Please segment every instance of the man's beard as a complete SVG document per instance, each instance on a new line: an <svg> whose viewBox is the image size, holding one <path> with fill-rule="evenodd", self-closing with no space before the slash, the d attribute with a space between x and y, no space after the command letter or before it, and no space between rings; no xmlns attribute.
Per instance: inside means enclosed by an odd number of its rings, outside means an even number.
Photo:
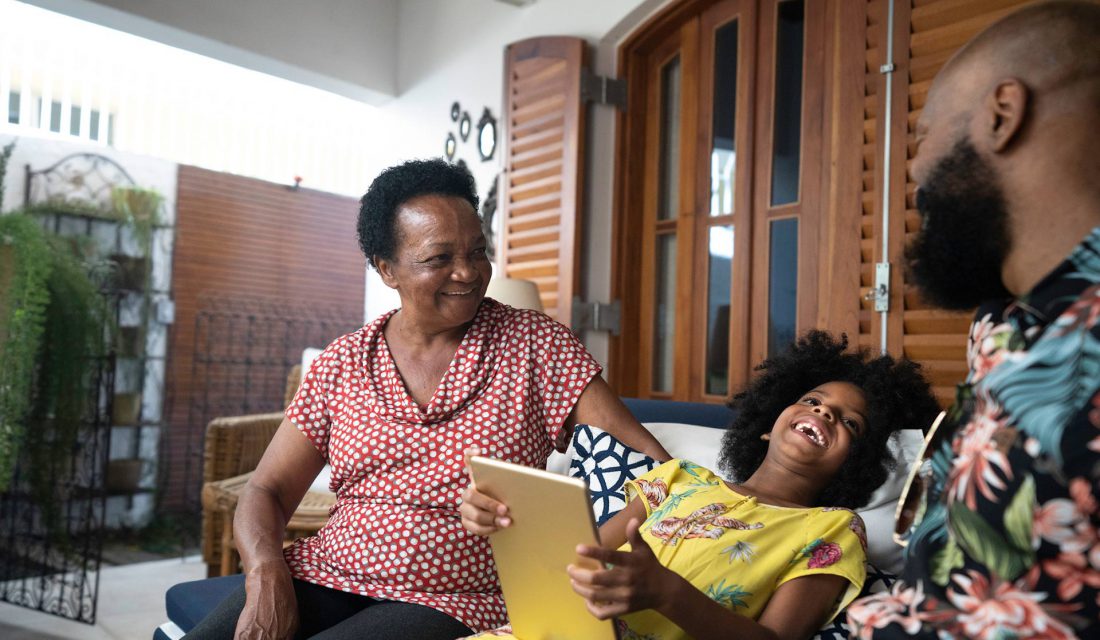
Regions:
<svg viewBox="0 0 1100 640"><path fill-rule="evenodd" d="M922 217L922 229L906 251L911 281L918 287L926 300L939 307L955 310L969 310L988 300L1011 297L1003 282L1001 269L1010 246L1007 211L1002 192L992 169L979 155L967 139L963 138L933 168L929 177L917 192L916 205Z"/></svg>

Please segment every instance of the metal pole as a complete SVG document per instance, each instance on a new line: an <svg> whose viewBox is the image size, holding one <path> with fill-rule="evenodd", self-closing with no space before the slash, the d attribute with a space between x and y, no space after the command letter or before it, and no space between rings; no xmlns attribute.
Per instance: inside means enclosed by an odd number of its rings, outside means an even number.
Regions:
<svg viewBox="0 0 1100 640"><path fill-rule="evenodd" d="M891 189L891 162L892 98L893 76L895 70L893 46L894 42L894 0L888 0L887 4L888 10L886 28L886 58L879 71L885 76L884 124L883 149L882 220L882 250L881 263L889 264L889 220ZM880 350L884 355L887 351L887 320L889 311L888 304L880 312ZM890 282L886 282L887 292Z"/></svg>

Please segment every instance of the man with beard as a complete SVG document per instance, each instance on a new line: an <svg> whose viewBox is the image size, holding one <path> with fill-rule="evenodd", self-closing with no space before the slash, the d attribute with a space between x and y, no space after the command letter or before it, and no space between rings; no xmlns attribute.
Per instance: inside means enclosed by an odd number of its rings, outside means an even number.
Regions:
<svg viewBox="0 0 1100 640"><path fill-rule="evenodd" d="M952 310L979 307L969 338L967 378L938 433L929 433L929 462L910 487L917 500L899 513L898 535L908 543L905 571L893 590L851 604L848 619L860 637L1100 638L1100 202L1100 3L1056 2L1029 6L994 24L963 47L935 78L916 129L918 151L912 166L923 227L909 252L912 276L928 300Z"/></svg>

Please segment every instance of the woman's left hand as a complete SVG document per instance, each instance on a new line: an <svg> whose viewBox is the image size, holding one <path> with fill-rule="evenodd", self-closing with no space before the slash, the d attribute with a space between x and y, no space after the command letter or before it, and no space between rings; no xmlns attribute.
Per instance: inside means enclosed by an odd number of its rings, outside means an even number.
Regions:
<svg viewBox="0 0 1100 640"><path fill-rule="evenodd" d="M599 619L607 619L635 611L647 609L661 609L667 602L677 576L659 562L639 532L640 521L632 518L626 526L627 541L632 545L629 552L618 551L585 545L579 545L577 551L579 555L592 558L611 568L593 570L570 565L567 570L571 578L573 590L586 599L588 610Z"/></svg>

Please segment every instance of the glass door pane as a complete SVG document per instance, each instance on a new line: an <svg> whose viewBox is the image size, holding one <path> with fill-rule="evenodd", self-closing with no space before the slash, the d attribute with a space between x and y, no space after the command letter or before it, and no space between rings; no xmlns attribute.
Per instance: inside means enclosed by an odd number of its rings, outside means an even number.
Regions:
<svg viewBox="0 0 1100 640"><path fill-rule="evenodd" d="M672 392L674 384L674 369L676 306L676 234L663 234L658 236L656 244L657 252L656 284L653 335L652 390L660 392Z"/></svg>
<svg viewBox="0 0 1100 640"><path fill-rule="evenodd" d="M774 356L795 340L797 322L798 240L798 218L786 218L772 221L770 225L768 293L768 357Z"/></svg>
<svg viewBox="0 0 1100 640"><path fill-rule="evenodd" d="M733 213L736 158L736 101L738 50L738 21L732 21L715 31L714 56L712 139L710 162L710 216L717 216Z"/></svg>
<svg viewBox="0 0 1100 640"><path fill-rule="evenodd" d="M732 225L713 227L709 228L708 251L707 315L705 393L711 395L725 395L729 393L730 366L729 358L730 348L730 323L732 280L732 265L734 250L734 229Z"/></svg>
<svg viewBox="0 0 1100 640"><path fill-rule="evenodd" d="M778 4L776 32L774 109L771 190L771 206L777 206L799 201L799 180L802 137L801 135L804 33L804 9L803 0L788 0Z"/></svg>
<svg viewBox="0 0 1100 640"><path fill-rule="evenodd" d="M662 220L675 219L678 214L680 175L680 154L681 88L682 74L679 54L665 64L661 72L661 119L660 134L658 219Z"/></svg>

